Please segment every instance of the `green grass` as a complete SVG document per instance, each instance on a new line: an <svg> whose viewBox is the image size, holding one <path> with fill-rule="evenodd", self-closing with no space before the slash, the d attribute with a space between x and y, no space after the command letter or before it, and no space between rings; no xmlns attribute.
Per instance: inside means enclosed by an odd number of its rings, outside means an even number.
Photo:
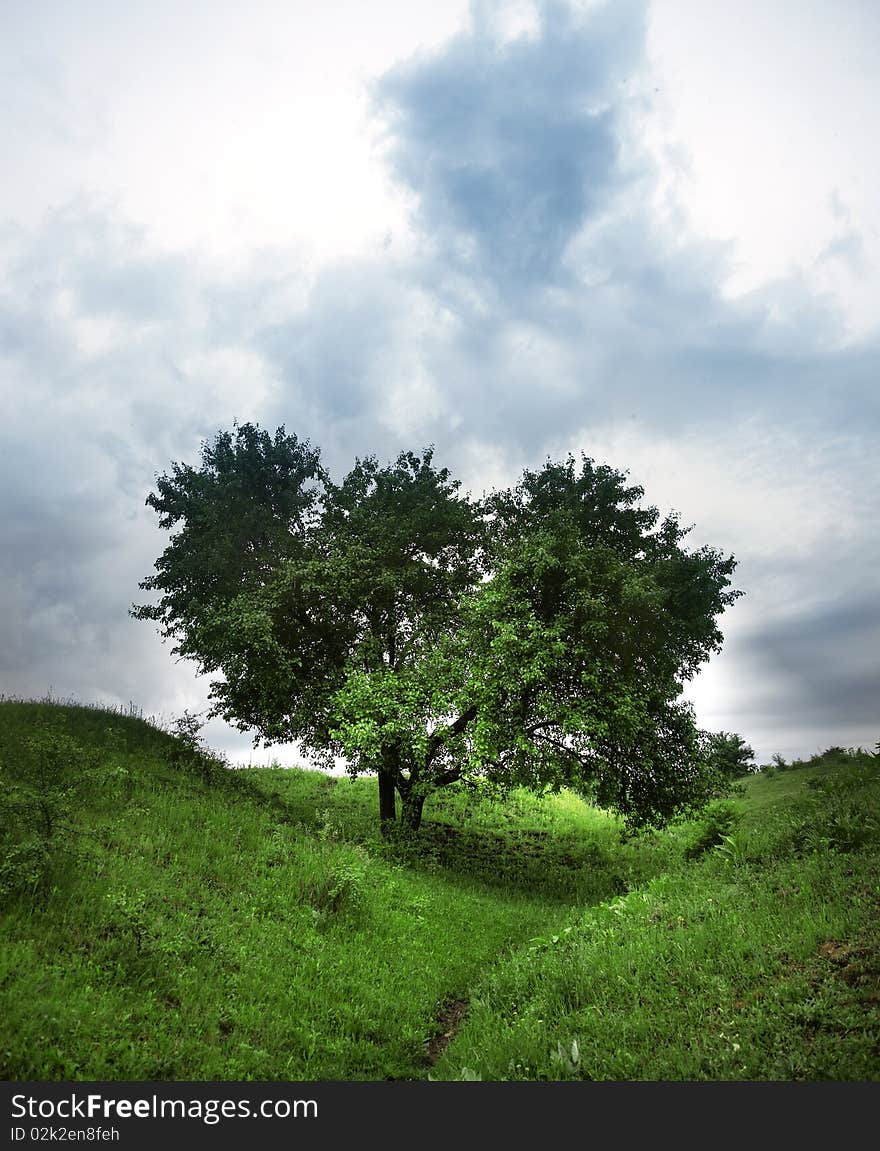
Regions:
<svg viewBox="0 0 880 1151"><path fill-rule="evenodd" d="M540 800L521 791L505 797L486 789L449 788L430 803L417 845L387 843L377 835L375 783L297 769L229 770L136 716L90 708L0 701L0 899L0 1078L23 1080L567 1079L880 1078L880 968L878 944L880 790L876 758L860 753L745 781L733 801L736 812L627 838L618 820L565 793ZM445 1050L437 1040L454 1016L458 1030Z"/></svg>
<svg viewBox="0 0 880 1151"><path fill-rule="evenodd" d="M742 785L739 826L712 849L619 898L586 911L562 935L521 951L496 965L472 999L469 1019L432 1073L435 1078L689 1080L875 1080L880 1078L880 778L877 758L856 754L769 779L756 777Z"/></svg>

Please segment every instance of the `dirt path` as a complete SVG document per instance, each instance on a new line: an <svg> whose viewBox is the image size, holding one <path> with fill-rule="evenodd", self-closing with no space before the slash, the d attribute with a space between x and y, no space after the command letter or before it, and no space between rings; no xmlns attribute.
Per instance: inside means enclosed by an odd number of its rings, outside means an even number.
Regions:
<svg viewBox="0 0 880 1151"><path fill-rule="evenodd" d="M426 1059L429 1066L434 1066L456 1034L468 1010L468 1001L459 999L449 999L443 1005L436 1019L436 1031L433 1037L428 1043L427 1048Z"/></svg>

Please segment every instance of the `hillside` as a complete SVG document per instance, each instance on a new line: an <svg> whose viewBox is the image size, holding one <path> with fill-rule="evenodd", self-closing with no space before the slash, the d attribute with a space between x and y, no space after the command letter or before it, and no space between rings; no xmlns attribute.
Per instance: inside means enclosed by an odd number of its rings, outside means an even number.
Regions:
<svg viewBox="0 0 880 1151"><path fill-rule="evenodd" d="M880 965L877 922L880 903L880 787L877 758L864 753L832 753L796 770L751 778L701 820L627 839L618 821L566 793L546 799L451 788L432 804L416 847L384 843L376 834L374 782L337 779L304 769L233 770L136 716L88 708L4 701L0 705L0 897L3 901L0 958L0 1076L20 1080L277 1079L880 1078Z"/></svg>

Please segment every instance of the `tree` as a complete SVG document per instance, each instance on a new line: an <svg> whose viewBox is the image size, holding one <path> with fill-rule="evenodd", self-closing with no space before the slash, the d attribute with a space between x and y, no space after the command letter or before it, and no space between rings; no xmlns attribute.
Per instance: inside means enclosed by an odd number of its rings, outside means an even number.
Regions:
<svg viewBox="0 0 880 1151"><path fill-rule="evenodd" d="M342 755L352 774L376 772L383 828L395 821L398 796L403 826L418 829L425 800L434 790L460 779L482 778L540 789L568 786L623 813L633 825L661 820L705 797L710 783L692 710L680 700L683 682L722 644L716 618L740 593L729 588L735 561L710 548L686 551L679 521L640 504L643 488L627 485L625 475L582 456L525 472L518 486L475 501L426 450L383 465L368 456L337 485L321 466L318 451L281 428L273 436L246 423L204 445L199 469L175 463L146 500L173 535L141 589L159 593L158 602L132 607L133 616L156 621L177 652L218 677L212 683L213 712L270 742L297 741L326 764Z"/></svg>
<svg viewBox="0 0 880 1151"><path fill-rule="evenodd" d="M709 764L725 779L731 780L757 770L754 751L739 734L722 732L706 733L705 742L705 753Z"/></svg>

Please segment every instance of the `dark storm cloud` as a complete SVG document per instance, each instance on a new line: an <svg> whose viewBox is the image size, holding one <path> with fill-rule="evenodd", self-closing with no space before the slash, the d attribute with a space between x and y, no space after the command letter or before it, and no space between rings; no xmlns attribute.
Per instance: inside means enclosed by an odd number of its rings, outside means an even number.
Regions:
<svg viewBox="0 0 880 1151"><path fill-rule="evenodd" d="M348 440L344 423L357 419L358 451L397 450L394 422L388 418L388 393L418 371L443 401L425 410L421 438L448 444L453 452L482 439L518 454L539 450L562 429L610 421L633 408L630 392L644 393L641 373L634 379L613 360L617 338L632 344L632 325L618 308L621 297L655 292L651 311L669 303L656 282L638 284L655 252L634 236L620 278L613 267L614 216L624 198L626 220L642 222L645 168L620 163L620 104L643 47L644 5L636 3L611 4L580 15L565 4L541 4L535 34L505 41L492 23L492 5L473 6L471 27L439 51L396 67L375 86L374 99L389 128L388 151L392 173L416 195L415 224L424 243L415 257L374 262L373 267L327 269L302 312L256 334L255 343L270 358L282 383L277 410L317 416L329 437ZM572 260L590 226L599 224L589 261L606 260L613 288L585 285L583 268ZM706 284L687 282L678 290L706 296Z"/></svg>
<svg viewBox="0 0 880 1151"><path fill-rule="evenodd" d="M0 613L0 691L41 695L51 688L62 694L77 692L84 698L113 697L142 698L155 694L168 673L159 663L152 638L133 630L126 614L144 565L149 563L149 529L144 516L113 492L112 474L96 449L67 454L59 450L65 436L82 435L76 426L60 427L52 418L40 421L46 439L43 447L32 444L17 454L1 441L0 483L3 488L3 527L6 544L0 557L0 584L3 590L3 609Z"/></svg>
<svg viewBox="0 0 880 1151"><path fill-rule="evenodd" d="M356 382L353 392L368 414L364 383L382 331L381 367L409 361L401 316L414 307L414 287L429 318L419 334L419 362L444 396L459 433L522 453L559 436L560 429L592 429L634 419L665 432L760 416L772 421L823 422L859 429L877 417L877 345L842 350L842 318L795 279L779 281L736 301L723 296L729 253L722 245L699 242L678 225L666 227L656 213L657 172L634 144L627 115L643 49L645 9L641 3L606 4L581 13L564 4L540 4L536 32L510 41L499 37L491 18L494 5L473 6L471 27L438 51L397 66L375 87L375 101L389 128L388 155L392 173L415 197L415 223L427 243L418 259L386 271L384 295L397 309L395 326L375 320L376 296L353 304L349 283L334 285L332 272L323 285L321 301L292 329L294 342L305 329L312 347L322 348L328 300L339 300L352 337L336 378ZM323 386L334 392L332 356L321 355Z"/></svg>
<svg viewBox="0 0 880 1151"><path fill-rule="evenodd" d="M393 174L419 196L418 221L437 246L441 260L474 276L488 279L503 295L532 290L560 276L562 254L585 220L606 204L622 178L617 161L614 100L642 49L643 5L626 2L607 6L583 19L562 3L545 3L539 8L540 26L536 35L501 42L486 13L474 5L472 30L459 36L440 53L396 67L376 87L376 102L391 127L389 155Z"/></svg>
<svg viewBox="0 0 880 1151"><path fill-rule="evenodd" d="M0 692L41 695L48 690L90 698L134 699L151 709L179 678L150 629L129 619L128 608L164 543L144 503L157 471L166 470L172 459L192 457L201 436L238 413L222 411L210 376L185 372L181 365L215 336L202 302L198 269L179 260L151 256L131 230L80 203L50 218L41 233L8 239L5 266L9 288L0 295L0 384L6 397L0 432L0 485L4 547L0 551Z"/></svg>
<svg viewBox="0 0 880 1151"><path fill-rule="evenodd" d="M248 338L279 380L273 416L337 447L337 455L411 448L413 435L456 453L483 441L519 460L541 454L561 436L631 421L668 433L755 418L859 432L877 419L877 344L842 348L842 318L795 279L783 280L734 301L721 291L730 255L722 245L698 241L679 223L665 226L655 210L657 173L636 144L626 112L639 73L646 11L641 3L607 4L581 12L556 3L540 5L534 33L506 41L492 24L493 5L473 6L471 27L438 50L394 67L375 87L374 99L387 124L390 169L415 197L416 254L397 258L392 254L324 269L301 308L268 325L253 324ZM418 377L439 399L407 426L394 418L391 395Z"/></svg>
<svg viewBox="0 0 880 1151"><path fill-rule="evenodd" d="M767 621L746 648L774 686L773 705L784 713L798 712L812 725L836 725L842 730L859 728L880 733L880 600L879 582L868 595L843 601L829 602L800 612L792 618Z"/></svg>

